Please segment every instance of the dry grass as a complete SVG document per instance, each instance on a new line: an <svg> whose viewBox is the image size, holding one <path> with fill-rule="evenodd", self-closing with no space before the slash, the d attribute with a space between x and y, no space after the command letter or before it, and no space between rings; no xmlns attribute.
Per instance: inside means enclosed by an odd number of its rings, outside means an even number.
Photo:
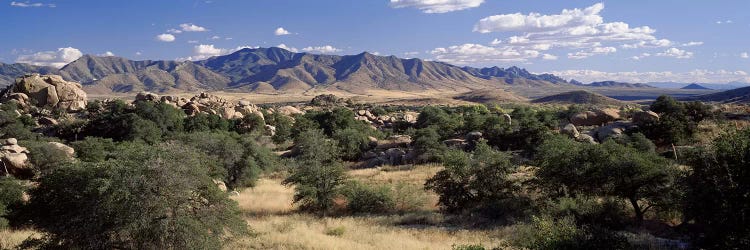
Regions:
<svg viewBox="0 0 750 250"><path fill-rule="evenodd" d="M0 249L13 249L15 248L28 238L31 237L39 236L38 232L31 230L0 230Z"/></svg>
<svg viewBox="0 0 750 250"><path fill-rule="evenodd" d="M323 218L308 214L294 213L295 208L291 205L293 189L281 185L279 179L262 179L255 188L246 190L232 198L238 201L247 221L255 234L251 237L243 238L226 248L231 249L451 249L453 245L480 244L489 247L505 246L503 239L508 235L508 229L486 230L461 230L440 225L442 218L434 210L435 194L429 202L432 211L424 211L412 214L383 216L346 216L334 218ZM407 170L400 170L390 167L349 171L349 176L354 179L370 183L386 183L405 182L423 185L425 180L441 169L438 165L421 165ZM410 221L428 221L415 225Z"/></svg>
<svg viewBox="0 0 750 250"><path fill-rule="evenodd" d="M296 214L284 216L272 216L260 218L247 218L248 222L256 234L255 236L243 239L229 246L232 249L451 249L452 245L479 244L486 246L500 246L504 244L503 240L499 237L508 233L501 230L493 231L482 231L452 230L447 228L433 227L421 228L396 226L382 223L388 219L380 217L358 217L320 218L309 215ZM329 233L337 230L336 234Z"/></svg>

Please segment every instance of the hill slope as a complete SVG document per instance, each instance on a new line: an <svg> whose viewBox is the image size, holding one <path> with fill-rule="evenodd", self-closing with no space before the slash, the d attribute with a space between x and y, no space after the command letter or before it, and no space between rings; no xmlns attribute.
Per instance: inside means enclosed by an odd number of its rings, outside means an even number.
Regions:
<svg viewBox="0 0 750 250"><path fill-rule="evenodd" d="M567 104L579 104L602 105L621 105L625 103L623 102L603 95L583 90L575 91L558 94L540 98L532 101L534 103L544 103Z"/></svg>
<svg viewBox="0 0 750 250"><path fill-rule="evenodd" d="M705 87L701 85L694 83L692 84L691 84L681 88L681 89L685 89L702 90L709 90L710 88Z"/></svg>
<svg viewBox="0 0 750 250"><path fill-rule="evenodd" d="M717 93L686 98L686 100L690 100L708 102L734 103L750 103L750 86L741 88L725 91Z"/></svg>
<svg viewBox="0 0 750 250"><path fill-rule="evenodd" d="M462 93L454 97L454 99L472 102L481 103L493 103L516 102L528 102L527 98L519 96L512 92L507 90L499 89L481 89L468 92Z"/></svg>

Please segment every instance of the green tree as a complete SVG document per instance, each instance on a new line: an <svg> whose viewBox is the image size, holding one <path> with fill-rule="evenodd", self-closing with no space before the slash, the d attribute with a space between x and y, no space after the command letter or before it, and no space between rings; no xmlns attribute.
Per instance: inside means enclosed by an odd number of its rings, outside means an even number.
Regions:
<svg viewBox="0 0 750 250"><path fill-rule="evenodd" d="M357 130L350 128L337 131L333 134L333 139L337 141L337 144L343 153L341 155L344 160L354 161L360 158L363 153L370 148L368 136Z"/></svg>
<svg viewBox="0 0 750 250"><path fill-rule="evenodd" d="M275 133L272 137L274 143L280 144L285 142L290 139L291 139L292 135L292 130L294 123L293 119L282 114L277 111L269 116L272 125L276 127Z"/></svg>
<svg viewBox="0 0 750 250"><path fill-rule="evenodd" d="M95 163L79 162L69 166L58 168L41 178L38 187L32 190L30 203L27 209L32 212L31 217L35 228L45 233L45 237L28 245L41 244L41 248L111 249L116 248L139 249L219 249L232 236L239 236L247 233L246 224L242 219L236 204L217 188L207 173L206 160L192 148L176 144L167 144L155 146L128 143L120 146L116 155L108 161Z"/></svg>
<svg viewBox="0 0 750 250"><path fill-rule="evenodd" d="M9 222L9 218L15 214L15 210L21 207L23 199L22 200L23 194L26 188L18 182L19 181L11 177L0 177L0 230L4 229L8 226Z"/></svg>
<svg viewBox="0 0 750 250"><path fill-rule="evenodd" d="M189 132L210 131L216 130L217 131L227 131L230 129L231 125L229 120L224 119L218 115L210 114L199 113L193 116L187 117L184 121L184 127L185 131Z"/></svg>
<svg viewBox="0 0 750 250"><path fill-rule="evenodd" d="M684 181L684 185L686 192L684 212L688 221L694 221L699 230L697 236L693 238L700 247L711 249L746 249L750 248L750 186L750 128L745 130L727 133L716 139L712 145L699 149L687 162L692 168Z"/></svg>
<svg viewBox="0 0 750 250"><path fill-rule="evenodd" d="M491 149L486 143L482 142L477 145L475 151L471 154L456 150L449 150L444 157L445 168L426 181L425 188L435 191L439 196L439 204L447 211L453 213L479 207L489 207L509 201L515 198L518 187L513 181L509 179L509 175L515 172L516 167L511 162L508 154Z"/></svg>
<svg viewBox="0 0 750 250"><path fill-rule="evenodd" d="M300 204L301 209L317 212L321 212L324 216L333 206L333 201L338 193L338 189L345 179L345 174L343 166L339 159L339 150L335 142L327 138L321 130L309 130L298 135L295 145L300 154L296 157L297 163L291 170L289 176L282 182L286 185L294 185L295 191L294 202Z"/></svg>
<svg viewBox="0 0 750 250"><path fill-rule="evenodd" d="M416 128L426 128L432 126L436 127L437 131L443 139L453 136L462 125L462 121L460 116L454 114L450 114L443 109L439 107L429 106L425 106L421 111L421 112L417 118L417 121L415 125Z"/></svg>
<svg viewBox="0 0 750 250"><path fill-rule="evenodd" d="M435 127L428 127L426 128L418 129L415 134L414 140L412 143L412 147L415 151L420 162L435 162L439 161L442 155L447 149L446 145L440 140L440 136Z"/></svg>

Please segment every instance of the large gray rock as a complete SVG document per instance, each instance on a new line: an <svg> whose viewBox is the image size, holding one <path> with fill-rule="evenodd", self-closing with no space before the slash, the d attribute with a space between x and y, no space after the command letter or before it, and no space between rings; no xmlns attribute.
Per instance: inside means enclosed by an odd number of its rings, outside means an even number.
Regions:
<svg viewBox="0 0 750 250"><path fill-rule="evenodd" d="M61 143L57 142L49 142L48 144L54 148L65 153L66 155L67 156L71 159L75 157L75 150L71 147Z"/></svg>
<svg viewBox="0 0 750 250"><path fill-rule="evenodd" d="M623 122L618 122L605 126L601 127L596 130L596 137L599 142L603 142L608 139L612 138L616 138L622 135L625 131L634 127L633 123Z"/></svg>
<svg viewBox="0 0 750 250"><path fill-rule="evenodd" d="M597 109L599 110L581 112L576 114L571 117L570 121L573 125L578 126L593 126L605 124L615 121L620 119L619 110L615 109Z"/></svg>
<svg viewBox="0 0 750 250"><path fill-rule="evenodd" d="M561 129L561 133L567 135L572 138L577 138L581 135L575 126L576 125L571 124L567 124Z"/></svg>
<svg viewBox="0 0 750 250"><path fill-rule="evenodd" d="M52 109L59 109L71 112L81 111L86 108L87 98L87 94L82 90L82 86L78 83L65 81L61 76L55 75L48 75L30 74L16 79L14 85L4 99L28 99L28 103L37 107Z"/></svg>

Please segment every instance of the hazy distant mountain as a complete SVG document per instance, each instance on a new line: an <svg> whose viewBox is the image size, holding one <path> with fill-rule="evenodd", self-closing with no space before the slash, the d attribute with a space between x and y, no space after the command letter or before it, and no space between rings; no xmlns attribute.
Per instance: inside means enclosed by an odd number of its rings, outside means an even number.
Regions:
<svg viewBox="0 0 750 250"><path fill-rule="evenodd" d="M710 88L705 87L701 85L694 83L692 84L691 84L681 88L682 89L700 90L710 90Z"/></svg>
<svg viewBox="0 0 750 250"><path fill-rule="evenodd" d="M246 48L227 55L213 57L202 61L185 61L155 60L135 61L119 57L103 57L86 55L60 69L32 66L25 64L0 64L0 84L8 85L17 77L26 73L49 73L62 75L65 79L81 82L89 92L130 92L144 90L158 92L210 90L236 90L262 92L300 92L315 88L330 88L357 93L373 89L380 89L410 91L441 90L460 92L499 87L507 84L537 86L568 84L565 80L550 74L535 75L521 68L513 67L505 69L496 67L486 68L459 67L440 62L398 58L394 56L378 56L367 53L343 56L296 53L279 48Z"/></svg>
<svg viewBox="0 0 750 250"><path fill-rule="evenodd" d="M578 91L574 91L553 95L540 98L532 101L534 103L544 103L567 104L580 104L603 105L623 105L624 102L599 94L583 90Z"/></svg>
<svg viewBox="0 0 750 250"><path fill-rule="evenodd" d="M651 82L646 84L659 88L664 88L679 89L687 86L691 84L697 84L706 88L716 90L727 90L739 88L746 87L750 86L750 83L731 82L729 83L688 83L666 82Z"/></svg>
<svg viewBox="0 0 750 250"><path fill-rule="evenodd" d="M654 88L654 87L646 84L638 83L630 83L611 81L603 81L599 82L593 82L589 84L579 84L580 86L597 87L602 87L621 88Z"/></svg>

